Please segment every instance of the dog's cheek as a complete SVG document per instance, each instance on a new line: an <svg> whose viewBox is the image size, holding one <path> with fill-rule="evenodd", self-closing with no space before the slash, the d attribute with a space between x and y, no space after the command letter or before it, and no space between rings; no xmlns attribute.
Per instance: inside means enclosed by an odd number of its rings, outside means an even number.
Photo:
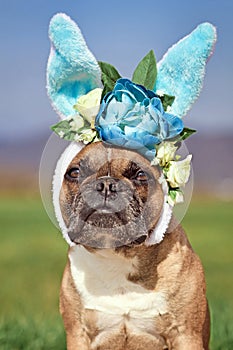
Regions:
<svg viewBox="0 0 233 350"><path fill-rule="evenodd" d="M64 180L60 193L60 198L59 196L60 205L62 216L66 226L68 227L70 224L70 222L72 215L73 210L72 210L75 199L75 193L79 192L78 191L77 185L73 183L66 183Z"/></svg>
<svg viewBox="0 0 233 350"><path fill-rule="evenodd" d="M143 204L148 200L148 184L143 185L139 184L136 183L135 186L137 194Z"/></svg>
<svg viewBox="0 0 233 350"><path fill-rule="evenodd" d="M164 194L162 189L159 183L156 187L155 191L149 191L148 201L147 201L144 212L144 218L145 218L148 229L149 230L150 230L154 229L161 215L163 207L164 201Z"/></svg>

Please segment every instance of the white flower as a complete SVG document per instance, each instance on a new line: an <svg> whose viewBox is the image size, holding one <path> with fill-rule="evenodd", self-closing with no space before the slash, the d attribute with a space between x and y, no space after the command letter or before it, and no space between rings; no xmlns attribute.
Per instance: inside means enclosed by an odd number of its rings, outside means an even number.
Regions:
<svg viewBox="0 0 233 350"><path fill-rule="evenodd" d="M75 141L80 141L84 143L85 144L87 144L93 141L93 140L96 136L96 131L91 129L86 129L82 130L80 134L75 135Z"/></svg>
<svg viewBox="0 0 233 350"><path fill-rule="evenodd" d="M170 205L173 206L176 204L183 203L184 199L184 197L183 193L179 190L174 190L170 191L170 192L167 200Z"/></svg>
<svg viewBox="0 0 233 350"><path fill-rule="evenodd" d="M71 117L71 123L70 121L71 130L76 132L84 126L84 121L82 117L80 115L76 114L76 115Z"/></svg>
<svg viewBox="0 0 233 350"><path fill-rule="evenodd" d="M79 98L74 106L75 109L81 114L83 118L89 122L91 124L95 118L98 113L100 106L100 102L103 89L99 88L95 88L97 89L92 90L87 94L80 97Z"/></svg>
<svg viewBox="0 0 233 350"><path fill-rule="evenodd" d="M178 147L175 146L174 143L165 141L160 144L157 149L157 153L156 157L159 161L160 166L164 166L169 162L174 159L175 153Z"/></svg>
<svg viewBox="0 0 233 350"><path fill-rule="evenodd" d="M180 191L176 191L176 193L175 204L182 203L183 203L184 199L184 196L182 192Z"/></svg>
<svg viewBox="0 0 233 350"><path fill-rule="evenodd" d="M188 179L189 179L191 166L190 165L192 157L192 155L188 155L184 160L178 161L170 161L169 168L167 172L167 181L169 182L170 186L174 188L183 186L187 183Z"/></svg>
<svg viewBox="0 0 233 350"><path fill-rule="evenodd" d="M61 138L63 138L65 134L63 131L59 131L58 134Z"/></svg>
<svg viewBox="0 0 233 350"><path fill-rule="evenodd" d="M159 165L159 161L155 156L151 162L151 165L154 166L155 166Z"/></svg>

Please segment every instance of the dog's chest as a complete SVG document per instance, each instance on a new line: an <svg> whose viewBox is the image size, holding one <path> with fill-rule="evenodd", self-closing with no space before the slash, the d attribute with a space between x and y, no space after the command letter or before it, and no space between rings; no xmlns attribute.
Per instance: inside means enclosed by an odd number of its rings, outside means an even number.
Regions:
<svg viewBox="0 0 233 350"><path fill-rule="evenodd" d="M135 258L130 260L106 250L96 254L90 253L82 247L77 246L72 248L69 255L72 276L85 308L97 311L98 319L98 327L103 330L110 328L115 328L124 322L128 327L132 327L144 331L152 331L156 316L165 314L167 311L167 305L165 297L162 292L149 291L141 286L128 280L127 277L130 273L134 273L137 267L137 261Z"/></svg>

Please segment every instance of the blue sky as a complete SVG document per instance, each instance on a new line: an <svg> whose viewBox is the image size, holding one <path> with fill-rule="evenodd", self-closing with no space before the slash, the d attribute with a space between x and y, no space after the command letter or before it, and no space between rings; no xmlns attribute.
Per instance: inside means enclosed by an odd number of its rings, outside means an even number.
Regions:
<svg viewBox="0 0 233 350"><path fill-rule="evenodd" d="M137 64L150 49L154 50L158 61L171 45L190 32L201 22L208 21L216 25L218 32L218 40L215 52L208 64L204 87L201 95L185 119L185 125L195 128L201 133L220 134L229 133L233 134L232 90L233 71L232 67L233 57L233 26L232 22L233 6L233 0L157 1L153 0L96 1L46 0L9 0L0 2L1 63L0 96L1 96L0 113L1 122L0 133L0 140L7 140L31 138L48 131L50 125L56 123L58 119L46 95L45 82L46 65L50 46L47 32L50 18L57 12L65 12L77 22L83 33L89 47L98 60L106 61L116 66L122 76L130 77Z"/></svg>

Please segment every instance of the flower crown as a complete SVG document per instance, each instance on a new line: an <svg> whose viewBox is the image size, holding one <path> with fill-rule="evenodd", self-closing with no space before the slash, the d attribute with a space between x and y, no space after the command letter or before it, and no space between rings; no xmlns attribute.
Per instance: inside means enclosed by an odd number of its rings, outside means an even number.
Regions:
<svg viewBox="0 0 233 350"><path fill-rule="evenodd" d="M196 131L195 130L184 128L182 120L169 112L175 97L164 94L162 91L153 92L152 89L156 82L157 70L155 57L153 51L150 51L146 57L140 62L133 75L132 81L122 78L114 67L107 63L99 62L102 72L102 81L104 88L97 88L92 90L87 94L79 97L74 107L76 114L52 126L52 130L64 139L72 141L81 141L85 144L101 140L114 145L135 150L136 150L150 160L152 165L159 165L162 169L169 188L169 203L173 205L183 201L183 195L181 189L189 179L190 169L191 154L185 160L179 161L179 156L175 155L180 143Z"/></svg>
<svg viewBox="0 0 233 350"><path fill-rule="evenodd" d="M162 169L164 177L168 190L168 203L172 206L183 201L182 189L189 179L192 155L188 155L184 160L180 160L180 156L176 154L181 142L193 134L195 130L185 127L181 118L185 115L200 92L204 75L206 61L212 52L216 37L215 29L209 22L198 26L194 31L171 48L164 57L157 67L155 56L152 50L143 58L134 71L132 80L122 78L116 69L110 64L103 62L97 62L86 46L85 42L77 25L67 16L63 14L57 14L50 22L50 38L53 44L48 65L47 81L48 85L48 93L56 110L64 119L52 127L53 131L66 140L83 142L85 145L91 142L102 141L116 146L135 150L151 161L151 165L159 165Z"/></svg>

